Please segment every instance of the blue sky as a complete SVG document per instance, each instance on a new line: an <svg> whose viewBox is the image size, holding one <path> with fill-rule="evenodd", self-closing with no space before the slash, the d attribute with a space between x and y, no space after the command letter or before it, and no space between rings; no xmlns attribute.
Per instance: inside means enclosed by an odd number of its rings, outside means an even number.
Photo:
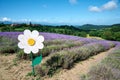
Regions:
<svg viewBox="0 0 120 80"><path fill-rule="evenodd" d="M108 24L120 23L120 1L118 0L0 0L0 11L1 9L0 16L0 20L3 21L16 21L14 22L20 21L25 22L29 21L40 22L54 23L69 24L77 25L88 24Z"/></svg>

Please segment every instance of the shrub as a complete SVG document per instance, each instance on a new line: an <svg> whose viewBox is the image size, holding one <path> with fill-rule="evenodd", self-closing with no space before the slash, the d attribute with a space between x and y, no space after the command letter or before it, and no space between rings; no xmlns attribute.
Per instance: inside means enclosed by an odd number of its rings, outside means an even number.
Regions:
<svg viewBox="0 0 120 80"><path fill-rule="evenodd" d="M55 40L49 40L44 42L45 46L51 45L55 44L53 45L57 45L65 43L67 40L57 39Z"/></svg>
<svg viewBox="0 0 120 80"><path fill-rule="evenodd" d="M12 46L14 47L8 46L4 47L1 47L0 49L0 53L13 53L17 52L18 48L17 46Z"/></svg>
<svg viewBox="0 0 120 80"><path fill-rule="evenodd" d="M45 63L42 64L45 66L49 66L49 68L48 73L50 73L52 69L52 73L51 74L54 74L55 71L60 68L66 69L70 69L73 65L75 62L86 59L90 57L92 55L99 54L97 53L101 52L105 50L104 48L105 48L104 44L103 44L97 42L93 43L87 44L81 47L75 48L68 50L63 50L54 54L50 57L49 58ZM109 45L110 47L109 48L113 47ZM44 72L44 71L45 70L41 71ZM46 74L48 75L50 74L48 74ZM106 43L107 45L107 42Z"/></svg>
<svg viewBox="0 0 120 80"><path fill-rule="evenodd" d="M29 54L25 54L23 50L21 50L16 54L18 55L16 55L18 59L31 59L30 55Z"/></svg>
<svg viewBox="0 0 120 80"><path fill-rule="evenodd" d="M27 54L23 52L25 51L21 50L19 50L17 53L16 57L19 59L31 60L31 54ZM38 54L34 54L33 57L34 58L41 55L40 54L39 52Z"/></svg>
<svg viewBox="0 0 120 80"><path fill-rule="evenodd" d="M1 41L0 46L0 53L14 53L18 51L18 48L16 44L17 44L17 40L15 39L13 39L6 37L1 36L0 39L0 43Z"/></svg>
<svg viewBox="0 0 120 80"><path fill-rule="evenodd" d="M90 71L86 74L86 77L81 76L81 80L119 80L120 78L120 46L119 48L117 47L113 49L114 50L110 52L108 56L108 57L101 61L103 62L100 63L96 66L92 67Z"/></svg>
<svg viewBox="0 0 120 80"><path fill-rule="evenodd" d="M37 75L38 75L42 77L48 74L49 68L50 67L43 64L40 69L38 65L36 68L36 71Z"/></svg>
<svg viewBox="0 0 120 80"><path fill-rule="evenodd" d="M73 41L69 40L71 41L68 40L68 41L63 44L64 43L57 45L51 45L47 46L41 50L43 57L44 57L50 54L51 53L55 52L59 50L62 50L66 48L70 48L76 46L83 46L81 45L85 44L85 42L77 41Z"/></svg>

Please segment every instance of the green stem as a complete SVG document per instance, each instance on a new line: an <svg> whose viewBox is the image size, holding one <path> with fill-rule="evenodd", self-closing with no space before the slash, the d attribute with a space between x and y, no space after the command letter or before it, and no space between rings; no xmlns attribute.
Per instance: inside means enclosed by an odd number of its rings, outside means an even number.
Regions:
<svg viewBox="0 0 120 80"><path fill-rule="evenodd" d="M32 73L35 77L35 72L34 67L32 64ZM33 62L33 53L31 51L31 60L33 64Z"/></svg>

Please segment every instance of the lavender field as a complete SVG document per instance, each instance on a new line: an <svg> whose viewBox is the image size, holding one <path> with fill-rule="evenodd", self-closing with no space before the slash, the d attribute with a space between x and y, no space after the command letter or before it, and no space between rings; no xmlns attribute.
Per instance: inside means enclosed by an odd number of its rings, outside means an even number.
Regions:
<svg viewBox="0 0 120 80"><path fill-rule="evenodd" d="M40 49L39 54L34 55L37 56L41 53L42 53L43 59L43 63L38 66L37 66L36 70L36 74L37 78L45 79L47 75L47 77L52 76L56 74L61 70L68 69L66 70L73 69L74 67L78 62L86 60L91 57L99 54L103 52L106 52L110 50L110 49L114 49L108 54L118 54L120 57L120 42L114 41L101 40L85 38L81 37L67 35L61 34L49 33L41 32L40 34L44 36L45 37L45 41L44 43L45 47L41 50ZM18 49L17 45L18 43L18 42L17 38L19 34L22 34L22 32L0 32L0 55L4 55L5 54L9 55L9 54L13 55L15 54L17 59L22 60L26 60L30 61L30 56L25 54L24 54L23 50ZM113 67L113 68L115 72L115 69L119 72L115 74L120 75L120 65L118 62L117 66L119 67L115 68L114 64ZM96 78L91 77L92 75L93 77L92 72L90 77L88 80L95 80ZM98 79L96 80L107 80L102 78ZM117 76L115 79L116 80L119 80L119 77ZM114 77L113 76L112 79L109 78L109 80L115 80L114 79ZM107 76L105 73L104 76ZM116 58L119 59L120 61L120 58ZM85 80L85 78L82 79ZM111 75L113 74L112 72ZM24 78L23 80L25 80Z"/></svg>

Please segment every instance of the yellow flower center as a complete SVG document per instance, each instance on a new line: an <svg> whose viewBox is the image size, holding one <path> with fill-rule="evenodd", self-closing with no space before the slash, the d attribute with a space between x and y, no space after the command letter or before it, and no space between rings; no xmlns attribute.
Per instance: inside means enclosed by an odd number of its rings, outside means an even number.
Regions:
<svg viewBox="0 0 120 80"><path fill-rule="evenodd" d="M32 46L35 44L35 40L31 38L29 40L28 38L28 43L31 47Z"/></svg>

